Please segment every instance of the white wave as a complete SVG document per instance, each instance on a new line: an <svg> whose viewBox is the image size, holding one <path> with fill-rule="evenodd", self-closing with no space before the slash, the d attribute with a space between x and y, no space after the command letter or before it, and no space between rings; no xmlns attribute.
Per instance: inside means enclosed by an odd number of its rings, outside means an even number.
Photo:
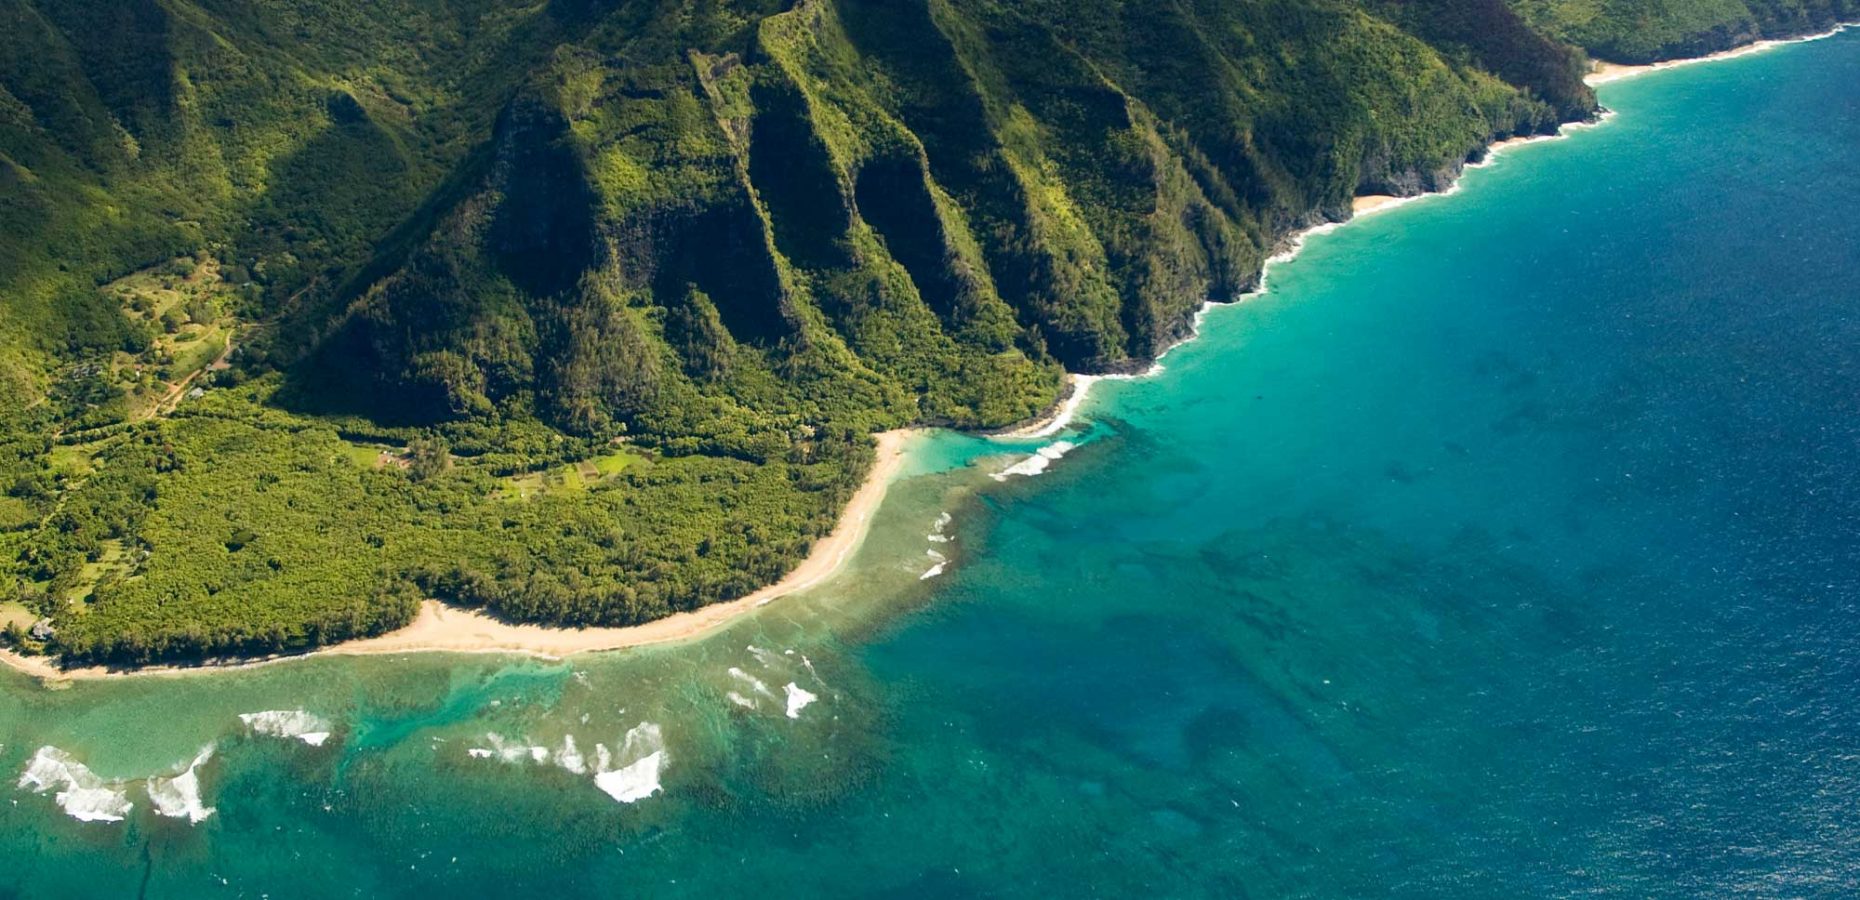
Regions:
<svg viewBox="0 0 1860 900"><path fill-rule="evenodd" d="M146 790L156 813L167 818L184 818L191 824L196 824L215 814L215 808L205 806L201 796L198 769L212 757L214 748L211 744L200 751L183 772L176 775L151 777L146 784Z"/></svg>
<svg viewBox="0 0 1860 900"><path fill-rule="evenodd" d="M659 726L648 722L642 722L626 733L618 758L627 761L617 768L610 768L612 760L604 746L597 745L598 766L595 781L597 787L618 802L631 804L661 791L661 775L668 760Z"/></svg>
<svg viewBox="0 0 1860 900"><path fill-rule="evenodd" d="M121 822L133 807L122 782L105 782L85 766L60 749L49 745L40 748L28 763L17 784L18 788L40 793L56 790L55 801L70 817L87 822Z"/></svg>
<svg viewBox="0 0 1860 900"><path fill-rule="evenodd" d="M1004 481L1013 476L1033 476L1041 474L1055 461L1061 458L1077 446L1073 442L1061 440L1040 448L1033 454L1001 471L990 476L999 481Z"/></svg>
<svg viewBox="0 0 1860 900"><path fill-rule="evenodd" d="M948 560L946 556L934 549L926 550L926 555L933 560L933 565L925 572L919 576L919 580L925 580L942 574L948 564Z"/></svg>
<svg viewBox="0 0 1860 900"><path fill-rule="evenodd" d="M254 713L240 714L239 719L254 733L273 737L297 739L311 746L322 746L332 734L330 723L325 719L302 710L271 710Z"/></svg>
<svg viewBox="0 0 1860 900"><path fill-rule="evenodd" d="M952 520L951 514L946 511L939 514L934 522L932 530L927 539L936 543L947 543L954 539L945 533Z"/></svg>
<svg viewBox="0 0 1860 900"><path fill-rule="evenodd" d="M818 699L816 695L800 687L796 683L790 682L783 687L786 695L786 716L791 719L798 719L801 710Z"/></svg>
<svg viewBox="0 0 1860 900"><path fill-rule="evenodd" d="M770 667L780 660L779 655L769 650L753 645L747 645L746 648L756 660L760 664L765 668Z"/></svg>
<svg viewBox="0 0 1860 900"><path fill-rule="evenodd" d="M747 709L753 710L757 708L756 701L733 690L726 693L726 699L737 706Z"/></svg>
<svg viewBox="0 0 1860 900"><path fill-rule="evenodd" d="M466 753L474 758L487 759L494 758L504 763L541 762L548 760L549 752L546 747L532 745L526 740L512 740L496 733L487 733L484 739L489 747L469 748Z"/></svg>
<svg viewBox="0 0 1860 900"><path fill-rule="evenodd" d="M562 747L555 753L555 763L560 767L574 774L581 775L587 773L586 759L577 746L574 736L570 734L564 736Z"/></svg>
<svg viewBox="0 0 1860 900"><path fill-rule="evenodd" d="M649 797L661 789L660 777L664 761L664 753L660 751L647 754L634 762L614 771L600 773L595 776L596 786L618 802L630 804Z"/></svg>
<svg viewBox="0 0 1860 900"><path fill-rule="evenodd" d="M748 687L754 692L769 699L776 699L775 694L764 682L737 667L731 667L726 671L731 677Z"/></svg>
<svg viewBox="0 0 1860 900"><path fill-rule="evenodd" d="M1793 38L1767 39L1703 56L1683 58L1658 62L1648 65L1627 66L1611 73L1592 73L1583 80L1592 87L1645 74L1698 64L1718 62L1764 52L1785 45L1820 40L1840 34L1852 26L1843 23L1827 31Z"/></svg>

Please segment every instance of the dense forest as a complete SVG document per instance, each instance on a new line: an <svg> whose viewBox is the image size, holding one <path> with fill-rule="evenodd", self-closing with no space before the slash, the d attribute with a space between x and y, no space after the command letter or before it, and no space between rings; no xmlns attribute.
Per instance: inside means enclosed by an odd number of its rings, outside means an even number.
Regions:
<svg viewBox="0 0 1860 900"><path fill-rule="evenodd" d="M1593 115L1585 52L1630 62L1822 28L1854 11L1847 0L556 0L303 0L0 0L0 620L6 641L73 662L128 664L295 650L399 627L431 596L523 621L625 625L745 594L782 576L827 529L870 465L872 432L914 423L985 429L1030 418L1055 402L1065 373L1138 370L1188 332L1194 308L1251 290L1264 260L1297 228L1348 216L1353 195L1439 189L1493 141Z"/></svg>
<svg viewBox="0 0 1860 900"><path fill-rule="evenodd" d="M1819 32L1860 17L1860 3L1855 0L1512 0L1512 4L1531 24L1552 37L1585 47L1595 58L1624 63L1643 63L1704 55L1733 48L1766 38L1783 38Z"/></svg>

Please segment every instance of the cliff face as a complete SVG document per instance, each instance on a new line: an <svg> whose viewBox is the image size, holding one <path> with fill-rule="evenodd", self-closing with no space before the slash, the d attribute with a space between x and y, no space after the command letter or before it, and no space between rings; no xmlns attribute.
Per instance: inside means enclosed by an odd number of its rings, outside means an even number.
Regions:
<svg viewBox="0 0 1860 900"><path fill-rule="evenodd" d="M869 432L915 422L983 428L1029 418L1055 401L1065 373L1139 370L1189 330L1196 307L1243 293L1293 229L1348 216L1353 195L1439 189L1492 140L1592 115L1580 51L1544 33L1575 12L1528 0L1161 0L319 0L284 5L224 0L0 0L0 489L0 597L54 618L67 657L125 662L293 649L395 627L428 595L524 620L622 625L741 595L782 575L826 529L867 466Z"/></svg>
<svg viewBox="0 0 1860 900"><path fill-rule="evenodd" d="M916 397L874 410L884 423L920 418L966 425L1001 424L1040 406L1052 392L1051 365L1087 372L1139 369L1184 332L1196 306L1243 292L1289 229L1344 213L1354 193L1435 189L1491 139L1546 130L1593 109L1571 53L1528 30L1502 3L1462 0L1375 9L1325 0L1268 3L805 0L780 11L753 8L698 22L650 11L609 10L577 45L560 48L499 115L490 170L442 214L407 261L361 290L315 358L315 373L344 373L349 395L372 398L367 413L417 421L478 414L519 400L561 428L654 427L661 378L685 381L695 362L666 339L665 318L694 295L713 304L730 343L752 348L797 389L844 395L843 377ZM560 372L605 340L648 348L599 390L563 383Z"/></svg>

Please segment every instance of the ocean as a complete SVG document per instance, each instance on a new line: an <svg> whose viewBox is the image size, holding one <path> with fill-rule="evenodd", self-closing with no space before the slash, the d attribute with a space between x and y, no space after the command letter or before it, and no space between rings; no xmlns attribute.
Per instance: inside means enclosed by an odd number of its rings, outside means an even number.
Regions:
<svg viewBox="0 0 1860 900"><path fill-rule="evenodd" d="M1152 377L1098 383L1067 433L1020 443L938 432L922 439L844 575L693 642L554 662L494 656L321 657L233 672L88 681L52 689L0 672L0 897L871 896L1852 896L1860 892L1860 222L1860 34L1852 33L1605 85L1606 123L1503 152L1458 187L1311 237L1260 294L1207 313L1200 338L1171 352Z"/></svg>

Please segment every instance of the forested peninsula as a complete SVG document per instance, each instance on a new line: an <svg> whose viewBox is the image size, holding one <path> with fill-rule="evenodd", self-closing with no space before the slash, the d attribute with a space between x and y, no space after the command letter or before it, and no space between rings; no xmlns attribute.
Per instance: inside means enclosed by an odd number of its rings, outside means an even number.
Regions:
<svg viewBox="0 0 1860 900"><path fill-rule="evenodd" d="M1352 197L1441 189L1493 142L1594 117L1590 59L1638 64L1826 29L1860 12L1860 0L298 0L0 0L0 642L70 664L136 665L299 651L402 627L430 597L513 621L575 626L634 624L742 596L779 579L828 531L872 464L872 433L915 424L988 429L1034 418L1059 400L1065 374L1138 371L1191 330L1195 309L1256 287L1263 262L1300 228L1349 217Z"/></svg>

